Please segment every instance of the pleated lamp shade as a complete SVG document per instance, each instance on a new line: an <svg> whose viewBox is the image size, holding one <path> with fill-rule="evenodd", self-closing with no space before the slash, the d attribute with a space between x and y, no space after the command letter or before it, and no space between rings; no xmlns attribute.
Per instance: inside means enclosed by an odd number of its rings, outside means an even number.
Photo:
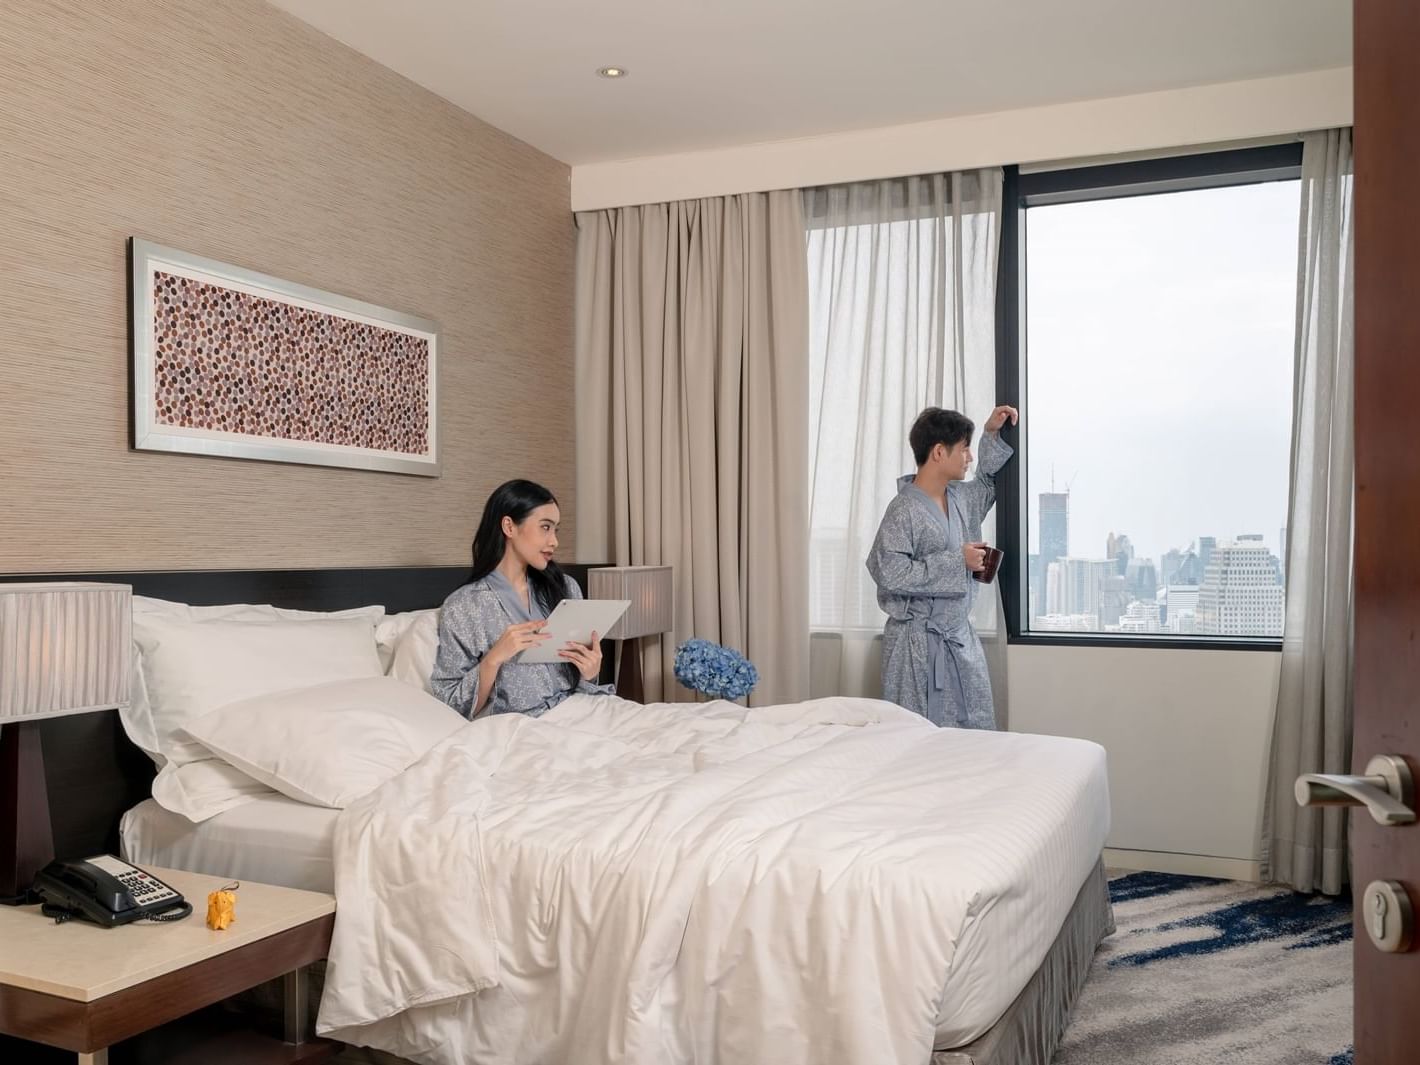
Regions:
<svg viewBox="0 0 1420 1065"><path fill-rule="evenodd" d="M614 640L625 640L669 632L673 627L673 568L669 566L627 566L599 568L588 570L588 599L628 599L631 604L620 620L605 637Z"/></svg>
<svg viewBox="0 0 1420 1065"><path fill-rule="evenodd" d="M0 723L38 719L128 706L131 663L131 589L128 585L73 582L0 584Z"/></svg>

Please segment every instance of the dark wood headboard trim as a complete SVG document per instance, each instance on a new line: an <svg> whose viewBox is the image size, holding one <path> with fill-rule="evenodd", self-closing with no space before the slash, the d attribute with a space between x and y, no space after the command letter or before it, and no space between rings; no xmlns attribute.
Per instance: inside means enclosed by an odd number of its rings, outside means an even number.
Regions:
<svg viewBox="0 0 1420 1065"><path fill-rule="evenodd" d="M329 611L381 603L389 613L436 607L468 578L467 566L435 566L345 569L246 571L235 570L22 574L0 574L0 582L35 581L99 581L131 584L134 594L203 606L245 602L269 604L284 608ZM119 822L124 812L149 796L155 769L149 757L129 742L116 713L106 712L51 719L41 723L48 793L57 856L74 857L119 852ZM585 588L587 564L567 564L562 567ZM606 648L603 678L608 677L612 655Z"/></svg>

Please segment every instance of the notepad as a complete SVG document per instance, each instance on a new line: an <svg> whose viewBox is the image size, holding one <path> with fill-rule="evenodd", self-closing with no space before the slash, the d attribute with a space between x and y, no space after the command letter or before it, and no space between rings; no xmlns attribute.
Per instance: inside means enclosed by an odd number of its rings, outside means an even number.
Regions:
<svg viewBox="0 0 1420 1065"><path fill-rule="evenodd" d="M593 631L602 637L615 625L630 606L630 600L592 600L564 599L555 608L541 631L551 635L540 644L524 651L517 658L518 663L562 663L568 661L558 654L568 642L590 645Z"/></svg>

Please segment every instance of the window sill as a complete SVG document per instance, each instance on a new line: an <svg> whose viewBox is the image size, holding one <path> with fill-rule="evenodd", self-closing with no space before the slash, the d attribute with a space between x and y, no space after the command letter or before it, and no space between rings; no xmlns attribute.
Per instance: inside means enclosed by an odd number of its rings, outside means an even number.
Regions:
<svg viewBox="0 0 1420 1065"><path fill-rule="evenodd" d="M1213 650L1281 653L1282 643L1281 637L1254 638L1157 636L1136 635L1073 633L1027 633L1008 636L1009 645L1114 648L1144 648L1160 650Z"/></svg>

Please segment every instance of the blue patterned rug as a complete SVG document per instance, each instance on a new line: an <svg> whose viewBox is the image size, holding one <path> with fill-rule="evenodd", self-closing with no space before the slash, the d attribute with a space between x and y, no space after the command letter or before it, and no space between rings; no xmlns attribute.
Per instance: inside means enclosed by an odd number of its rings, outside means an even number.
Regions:
<svg viewBox="0 0 1420 1065"><path fill-rule="evenodd" d="M1118 931L1101 946L1054 1063L1058 1065L1352 1065L1351 902L1231 881L1153 873L1132 873L1111 878L1110 888Z"/></svg>

